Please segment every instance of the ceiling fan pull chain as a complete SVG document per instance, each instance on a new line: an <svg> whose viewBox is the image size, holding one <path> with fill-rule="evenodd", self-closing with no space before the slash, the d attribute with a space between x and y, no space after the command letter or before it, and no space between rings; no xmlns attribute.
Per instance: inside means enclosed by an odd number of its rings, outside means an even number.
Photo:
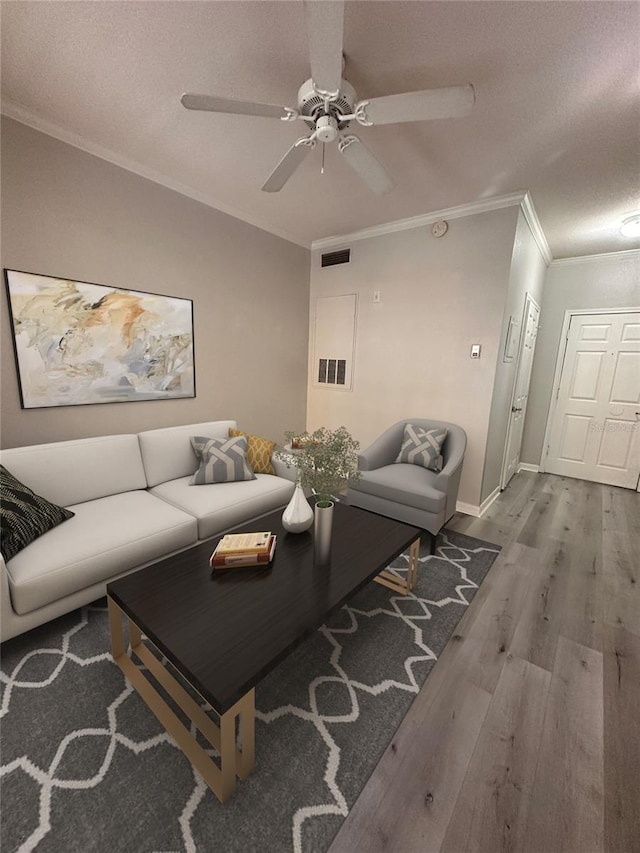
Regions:
<svg viewBox="0 0 640 853"><path fill-rule="evenodd" d="M324 174L325 154L325 145L326 144L322 143L322 153L321 170L321 174Z"/></svg>

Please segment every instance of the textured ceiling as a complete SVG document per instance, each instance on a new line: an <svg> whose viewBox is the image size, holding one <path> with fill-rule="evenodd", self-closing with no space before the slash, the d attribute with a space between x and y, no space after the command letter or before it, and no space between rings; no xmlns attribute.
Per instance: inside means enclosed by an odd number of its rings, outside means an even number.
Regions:
<svg viewBox="0 0 640 853"><path fill-rule="evenodd" d="M528 189L554 258L640 248L640 240L623 239L617 231L622 218L640 209L640 4L636 2L455 2L348 0L345 16L345 75L361 98L473 82L478 100L472 114L465 118L363 128L357 132L395 178L396 190L379 198L362 185L333 145L327 146L325 175L320 174L321 146L316 148L279 194L261 193L260 186L304 126L266 118L187 112L178 101L185 90L295 106L298 86L310 75L303 3L299 2L226 2L83 0L15 1L2 3L2 96L6 113L150 174L238 216L301 243Z"/></svg>

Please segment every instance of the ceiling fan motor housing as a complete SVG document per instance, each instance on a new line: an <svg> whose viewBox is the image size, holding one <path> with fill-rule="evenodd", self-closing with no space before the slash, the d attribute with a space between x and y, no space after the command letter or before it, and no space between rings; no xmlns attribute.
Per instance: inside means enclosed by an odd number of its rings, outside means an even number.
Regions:
<svg viewBox="0 0 640 853"><path fill-rule="evenodd" d="M316 91L312 79L310 78L303 83L298 92L298 110L301 115L310 117L305 122L311 130L318 128L317 122L320 117L325 115L325 101ZM329 114L335 121L337 130L342 130L350 125L349 121L341 122L336 118L340 115L348 115L353 114L357 98L355 90L346 80L342 79L339 94L335 101L331 101L329 105ZM318 141L331 141L335 138L335 134L331 139L325 140L318 137Z"/></svg>
<svg viewBox="0 0 640 853"><path fill-rule="evenodd" d="M333 117L324 115L317 118L315 136L316 140L322 143L329 143L335 140L338 134L338 123Z"/></svg>

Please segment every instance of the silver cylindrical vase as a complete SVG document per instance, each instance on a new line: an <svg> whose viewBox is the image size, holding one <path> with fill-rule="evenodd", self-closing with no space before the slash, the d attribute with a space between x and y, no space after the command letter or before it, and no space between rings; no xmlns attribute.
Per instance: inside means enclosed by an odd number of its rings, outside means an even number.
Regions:
<svg viewBox="0 0 640 853"><path fill-rule="evenodd" d="M329 562L331 553L331 542L334 505L332 501L328 506L324 507L316 504L314 511L314 554L316 563L321 564L325 564Z"/></svg>

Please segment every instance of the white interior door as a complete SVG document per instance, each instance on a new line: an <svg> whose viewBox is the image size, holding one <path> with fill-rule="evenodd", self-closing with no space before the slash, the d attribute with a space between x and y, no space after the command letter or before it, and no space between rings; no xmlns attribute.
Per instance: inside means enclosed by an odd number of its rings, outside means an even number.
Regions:
<svg viewBox="0 0 640 853"><path fill-rule="evenodd" d="M504 489L518 469L520 460L524 423L528 398L535 345L537 336L540 309L528 293L527 295L523 328L520 343L515 382L508 428L506 446L500 487Z"/></svg>
<svg viewBox="0 0 640 853"><path fill-rule="evenodd" d="M640 312L585 314L572 315L566 341L565 356L557 392L557 402L552 421L545 465L546 471L596 482L636 489L640 472L640 338Z"/></svg>

